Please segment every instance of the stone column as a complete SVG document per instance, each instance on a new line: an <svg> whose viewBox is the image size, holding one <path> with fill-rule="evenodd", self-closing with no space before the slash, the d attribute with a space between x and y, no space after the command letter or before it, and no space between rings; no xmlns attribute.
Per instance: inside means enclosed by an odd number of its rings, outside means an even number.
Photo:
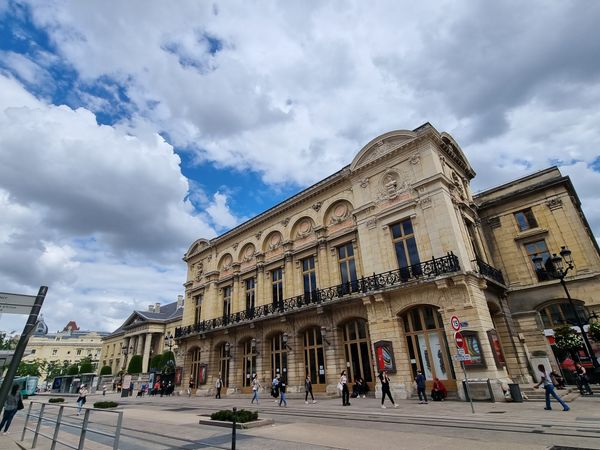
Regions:
<svg viewBox="0 0 600 450"><path fill-rule="evenodd" d="M145 340L143 353L142 372L145 373L148 371L148 368L150 356L150 352L152 336L152 333L147 333L145 336Z"/></svg>
<svg viewBox="0 0 600 450"><path fill-rule="evenodd" d="M143 346L142 344L143 340L143 336L144 335L140 334L136 336L136 338L135 355L141 355L143 350Z"/></svg>

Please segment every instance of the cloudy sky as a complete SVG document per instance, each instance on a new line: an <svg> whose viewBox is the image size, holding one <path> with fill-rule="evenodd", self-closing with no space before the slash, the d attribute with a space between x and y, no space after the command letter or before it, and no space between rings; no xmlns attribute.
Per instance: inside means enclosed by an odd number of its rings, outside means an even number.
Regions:
<svg viewBox="0 0 600 450"><path fill-rule="evenodd" d="M74 319L82 328L112 331L135 309L176 300L186 276L182 255L195 238L215 236L343 167L371 138L393 129L413 129L427 121L456 138L478 173L472 187L479 191L555 164L572 177L596 235L600 235L600 47L600 1L496 1L305 1L173 2L161 1L0 1L0 292L35 293L42 283L50 287L43 313L52 332ZM0 329L10 327L12 317L2 316Z"/></svg>

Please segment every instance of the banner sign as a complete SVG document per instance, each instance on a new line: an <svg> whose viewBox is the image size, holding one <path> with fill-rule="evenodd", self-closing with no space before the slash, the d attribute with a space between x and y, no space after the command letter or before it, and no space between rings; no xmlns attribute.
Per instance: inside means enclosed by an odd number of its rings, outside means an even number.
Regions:
<svg viewBox="0 0 600 450"><path fill-rule="evenodd" d="M379 373L384 370L389 373L396 373L396 367L393 352L393 346L391 341L378 341L373 344L374 346L376 360L377 364L377 369Z"/></svg>

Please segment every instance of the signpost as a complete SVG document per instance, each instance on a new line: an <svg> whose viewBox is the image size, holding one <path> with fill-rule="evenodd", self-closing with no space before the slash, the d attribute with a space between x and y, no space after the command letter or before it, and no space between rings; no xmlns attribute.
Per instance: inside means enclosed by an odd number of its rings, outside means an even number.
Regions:
<svg viewBox="0 0 600 450"><path fill-rule="evenodd" d="M460 362L463 372L465 380L465 387L467 396L469 397L472 413L475 414L474 406L472 397L469 390L469 384L464 361L471 361L471 355L466 352L465 347L465 341L464 337L460 331L461 327L462 329L463 324L457 316L451 316L450 324L455 333L454 337L457 349L457 353L454 357L455 360Z"/></svg>
<svg viewBox="0 0 600 450"><path fill-rule="evenodd" d="M13 357L0 388L0 408L3 407L8 393L12 385L19 364L22 358L30 336L36 328L39 313L47 293L48 287L42 285L38 292L37 296L29 296L25 295L0 293L0 305L5 306L6 310L0 311L17 314L29 314L28 319L13 355Z"/></svg>
<svg viewBox="0 0 600 450"><path fill-rule="evenodd" d="M0 314L4 313L15 314L29 314L36 300L36 296L25 295L5 293L0 293Z"/></svg>

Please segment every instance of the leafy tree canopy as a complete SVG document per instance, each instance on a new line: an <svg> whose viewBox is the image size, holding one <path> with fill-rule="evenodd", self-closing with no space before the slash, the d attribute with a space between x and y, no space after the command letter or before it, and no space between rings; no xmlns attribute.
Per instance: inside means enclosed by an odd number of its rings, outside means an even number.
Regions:
<svg viewBox="0 0 600 450"><path fill-rule="evenodd" d="M143 359L141 355L136 355L132 356L128 366L128 373L133 374L138 374L143 372L142 367Z"/></svg>
<svg viewBox="0 0 600 450"><path fill-rule="evenodd" d="M42 360L36 359L32 361L21 361L17 369L16 376L35 376L39 377L45 368L46 362Z"/></svg>
<svg viewBox="0 0 600 450"><path fill-rule="evenodd" d="M110 366L103 366L100 371L100 375L111 375L112 373L112 367Z"/></svg>

